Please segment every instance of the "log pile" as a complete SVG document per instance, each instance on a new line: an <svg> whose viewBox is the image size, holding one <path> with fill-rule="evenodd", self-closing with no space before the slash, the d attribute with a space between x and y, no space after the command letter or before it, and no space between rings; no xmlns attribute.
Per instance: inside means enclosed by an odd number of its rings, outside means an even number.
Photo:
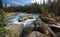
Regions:
<svg viewBox="0 0 60 37"><path fill-rule="evenodd" d="M54 20L53 18L49 18L49 17L41 17L42 24L40 23L39 25L41 26L44 31L45 32L49 34L49 33L53 35L53 37L57 37L56 33L54 32L54 30L52 30L50 27L54 27L58 29L60 29L60 23L57 22L56 20ZM58 37L60 37L59 35ZM56 31L58 32L57 30ZM41 25L42 25L42 26ZM48 30L48 31L47 30ZM59 31L60 32L60 31ZM58 34L58 33L57 33Z"/></svg>

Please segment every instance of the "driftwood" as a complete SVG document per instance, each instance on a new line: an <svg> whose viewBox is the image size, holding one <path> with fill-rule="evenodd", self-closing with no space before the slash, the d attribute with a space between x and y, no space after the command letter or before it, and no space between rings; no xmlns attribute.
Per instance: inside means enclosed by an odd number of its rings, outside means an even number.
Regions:
<svg viewBox="0 0 60 37"><path fill-rule="evenodd" d="M51 33L54 37L58 37L56 35L51 29L48 25L49 24L44 23L42 20L38 20L37 24L39 24L40 28L42 28L44 31L44 33L49 33L47 34ZM41 22L42 22L42 23L41 24Z"/></svg>
<svg viewBox="0 0 60 37"><path fill-rule="evenodd" d="M43 24L43 26L45 29L46 27L48 31L55 37L58 37L56 35L51 29L48 25L49 24Z"/></svg>
<svg viewBox="0 0 60 37"><path fill-rule="evenodd" d="M57 22L53 19L52 18L41 17L42 23L43 26L42 26L45 31L48 30L48 32L50 32L54 37L57 37L54 32L51 30L51 28L48 26L48 24L55 24ZM51 21L53 21L51 22ZM54 22L52 23L52 22ZM43 23L44 22L44 23Z"/></svg>
<svg viewBox="0 0 60 37"><path fill-rule="evenodd" d="M51 27L55 27L60 29L60 26L52 25L51 26Z"/></svg>

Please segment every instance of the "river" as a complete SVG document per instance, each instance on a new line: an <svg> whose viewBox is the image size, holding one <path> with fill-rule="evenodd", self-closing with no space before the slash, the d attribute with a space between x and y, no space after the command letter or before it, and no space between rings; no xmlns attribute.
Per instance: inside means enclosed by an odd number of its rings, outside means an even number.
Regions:
<svg viewBox="0 0 60 37"><path fill-rule="evenodd" d="M25 16L29 15L27 13L19 13L17 16L8 19L8 24L16 24L19 23L18 21L19 21L19 19L22 19ZM28 19L28 20L22 21L22 22L24 25L28 25L28 24L34 24L34 23L38 17L39 18L39 14L31 14L32 16L34 16L35 19ZM20 23L21 23L21 22Z"/></svg>

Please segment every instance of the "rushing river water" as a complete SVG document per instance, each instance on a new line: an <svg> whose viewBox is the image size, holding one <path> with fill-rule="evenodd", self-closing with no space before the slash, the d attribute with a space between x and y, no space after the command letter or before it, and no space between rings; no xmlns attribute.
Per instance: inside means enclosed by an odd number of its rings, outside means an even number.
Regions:
<svg viewBox="0 0 60 37"><path fill-rule="evenodd" d="M20 14L12 18L8 19L8 23L11 24L12 24L16 23L14 24L18 23L20 22L18 22L20 18L21 19L25 16L29 14L21 13ZM33 24L35 20L36 21L37 18L39 18L39 14L30 14L36 18L34 19L29 19L22 22L24 25L29 24L33 23L31 24Z"/></svg>

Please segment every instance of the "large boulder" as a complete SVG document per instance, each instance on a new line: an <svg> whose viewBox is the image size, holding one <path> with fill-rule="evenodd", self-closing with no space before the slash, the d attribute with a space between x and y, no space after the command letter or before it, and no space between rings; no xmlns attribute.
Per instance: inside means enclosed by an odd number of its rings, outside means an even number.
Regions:
<svg viewBox="0 0 60 37"><path fill-rule="evenodd" d="M48 36L43 34L37 31L34 31L27 36L28 37L50 37Z"/></svg>
<svg viewBox="0 0 60 37"><path fill-rule="evenodd" d="M42 20L41 19L37 19L37 21L36 22L38 27L42 27Z"/></svg>
<svg viewBox="0 0 60 37"><path fill-rule="evenodd" d="M13 25L9 25L8 29L10 29L10 30L12 34L11 33L12 37L19 37L19 36L22 32L23 28L24 30L24 25L22 24L11 24Z"/></svg>

